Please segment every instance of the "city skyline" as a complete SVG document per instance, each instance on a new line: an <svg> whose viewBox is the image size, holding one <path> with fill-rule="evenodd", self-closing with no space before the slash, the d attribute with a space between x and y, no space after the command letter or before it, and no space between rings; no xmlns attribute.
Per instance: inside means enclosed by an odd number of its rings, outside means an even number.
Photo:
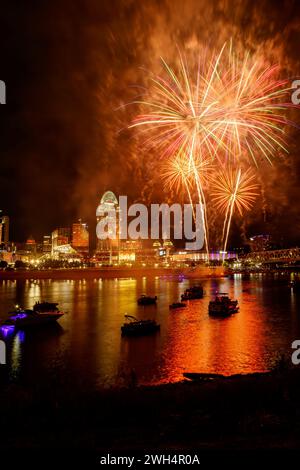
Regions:
<svg viewBox="0 0 300 470"><path fill-rule="evenodd" d="M243 463L276 462L287 468L300 450L300 127L300 0L28 0L24 2L9 0L1 5L0 60L0 374L2 466L23 465L81 466L88 469L107 464L136 468L147 464L211 466L219 462L243 468Z"/></svg>
<svg viewBox="0 0 300 470"><path fill-rule="evenodd" d="M3 132L3 142L1 148L2 176L0 187L0 203L4 211L12 220L12 239L21 240L33 232L35 237L41 237L57 226L68 225L80 217L92 227L94 220L94 209L100 194L111 188L114 192L145 203L155 200L161 203L173 195L163 190L152 161L157 158L145 150L134 134L127 128L134 116L134 110L126 105L136 98L137 89L146 86L145 70L160 71L160 56L165 57L171 65L176 64L177 46L186 55L208 43L211 49L218 49L226 40L234 39L237 47L258 55L264 52L266 61L279 61L286 78L292 82L300 74L300 62L295 46L299 33L300 5L296 2L289 2L284 11L269 1L254 5L246 1L247 18L242 7L237 6L229 19L228 15L233 9L221 1L214 1L210 9L206 10L203 2L189 1L187 7L170 8L170 2L164 0L156 9L152 1L145 1L141 7L134 3L114 2L114 15L110 5L100 5L94 0L81 9L75 6L69 11L67 3L60 5L57 1L44 8L28 5L26 11L18 11L13 4L7 6L7 20L13 14L16 19L15 34L8 30L5 18L3 31L6 36L7 51L3 55L2 79L6 82L7 102L1 109L1 128ZM280 157L274 166L260 165L266 189L247 218L235 221L230 237L231 245L240 244L246 236L257 233L271 233L279 239L284 236L284 244L299 245L300 223L297 196L300 176L299 141L296 130L291 131L288 158ZM38 25L45 15L51 19L50 26L58 15L69 17L68 25L62 20L53 27L47 27L41 31ZM80 17L82 32L79 45L69 39L75 36L76 23ZM222 32L213 44L208 38L216 26ZM18 70L26 63L23 80L20 84ZM206 11L206 29L201 28L204 22L200 10ZM15 37L25 45L21 48L15 49ZM243 37L234 34L243 25ZM65 55L60 54L60 42L64 43ZM10 190L12 174L15 180L14 191ZM96 27L105 23L105 32ZM134 185L128 183L134 174ZM272 10L272 23L267 19ZM126 16L126 26L121 19ZM30 26L26 28L24 17ZM44 46L49 53L45 55ZM168 13L172 21L168 22Z"/></svg>

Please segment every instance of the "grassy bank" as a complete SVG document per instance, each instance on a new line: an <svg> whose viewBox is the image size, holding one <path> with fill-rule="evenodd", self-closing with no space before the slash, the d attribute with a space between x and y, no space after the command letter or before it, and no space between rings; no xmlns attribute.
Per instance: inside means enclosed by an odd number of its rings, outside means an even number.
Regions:
<svg viewBox="0 0 300 470"><path fill-rule="evenodd" d="M218 378L204 383L195 381L151 387L140 387L132 385L126 388L97 391L86 391L83 383L65 385L58 378L50 380L46 388L41 388L38 383L33 387L11 385L1 388L0 397L1 409L0 424L2 432L0 448L52 448L88 449L100 451L145 450L175 449L254 448L281 448L294 449L300 446L300 369L278 370L269 375L246 376L227 379Z"/></svg>

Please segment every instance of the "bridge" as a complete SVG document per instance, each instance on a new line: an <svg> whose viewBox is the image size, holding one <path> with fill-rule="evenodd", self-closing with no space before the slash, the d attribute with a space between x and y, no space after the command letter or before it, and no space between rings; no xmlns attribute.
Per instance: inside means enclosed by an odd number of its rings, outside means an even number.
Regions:
<svg viewBox="0 0 300 470"><path fill-rule="evenodd" d="M246 261L252 262L269 264L270 263L292 263L300 260L300 248L291 248L287 249L273 250L268 251L252 252L246 255L242 260L248 262Z"/></svg>

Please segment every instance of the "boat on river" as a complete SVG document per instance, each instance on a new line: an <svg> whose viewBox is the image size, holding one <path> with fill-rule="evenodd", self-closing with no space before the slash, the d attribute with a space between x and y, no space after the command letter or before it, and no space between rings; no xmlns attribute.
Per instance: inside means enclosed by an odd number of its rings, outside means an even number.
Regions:
<svg viewBox="0 0 300 470"><path fill-rule="evenodd" d="M196 285L185 290L184 294L181 295L181 299L182 301L198 299L202 299L203 297L204 291L202 286L198 285Z"/></svg>
<svg viewBox="0 0 300 470"><path fill-rule="evenodd" d="M140 320L133 316L129 315L125 315L125 323L121 327L121 331L122 335L127 336L139 336L148 335L156 332L160 329L160 325L154 320Z"/></svg>
<svg viewBox="0 0 300 470"><path fill-rule="evenodd" d="M214 316L226 317L238 312L239 309L237 300L233 300L229 298L228 294L224 293L218 293L215 298L215 299L209 302L209 307L208 309L209 315Z"/></svg>
<svg viewBox="0 0 300 470"><path fill-rule="evenodd" d="M156 304L157 298L157 296L153 297L142 294L138 299L137 301L138 305L151 305Z"/></svg>
<svg viewBox="0 0 300 470"><path fill-rule="evenodd" d="M24 328L43 325L55 322L61 318L65 314L58 309L58 303L44 302L36 302L32 309L23 309L17 305L14 311L8 312L8 318L2 322L1 326L6 327L8 326L18 328Z"/></svg>

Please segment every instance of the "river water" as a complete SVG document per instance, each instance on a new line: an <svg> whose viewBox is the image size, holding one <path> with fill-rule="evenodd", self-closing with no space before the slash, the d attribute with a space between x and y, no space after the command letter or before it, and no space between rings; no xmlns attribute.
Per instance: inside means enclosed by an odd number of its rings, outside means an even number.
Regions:
<svg viewBox="0 0 300 470"><path fill-rule="evenodd" d="M267 371L281 354L292 355L291 343L296 339L300 339L300 294L289 289L288 280L279 274L272 277L258 274L245 278L237 274L233 278L211 279L201 281L205 291L204 299L189 302L187 308L180 310L169 310L169 304L178 300L186 288L199 282L187 279L154 277L98 280L60 280L0 281L0 295L1 303L0 320L17 303L29 309L37 300L58 301L60 308L67 313L56 326L33 330L19 331L6 337L8 370L9 380L34 384L40 381L46 381L54 375L62 381L71 381L75 378L90 386L100 387L126 383L133 378L143 384L154 384L182 380L182 372L207 372L227 374ZM144 319L154 318L161 324L161 331L152 336L136 338L122 338L120 332L125 313ZM216 291L229 293L232 298L239 299L240 312L226 319L209 318L208 313L208 302ZM143 293L158 295L157 306L139 307L136 299Z"/></svg>

